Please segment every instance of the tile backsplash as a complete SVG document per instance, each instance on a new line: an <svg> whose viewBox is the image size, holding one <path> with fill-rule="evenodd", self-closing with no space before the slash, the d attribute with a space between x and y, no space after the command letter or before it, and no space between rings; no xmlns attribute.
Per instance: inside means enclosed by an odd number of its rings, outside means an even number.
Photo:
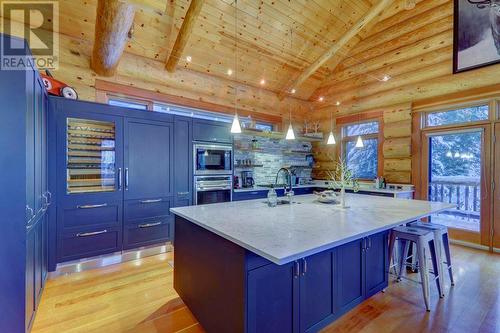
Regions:
<svg viewBox="0 0 500 333"><path fill-rule="evenodd" d="M241 177L241 171L252 171L254 180L256 185L265 184L274 184L275 180L276 174L281 167L286 167L291 169L296 177L302 178L307 180L311 178L312 167L311 163L312 155L312 146L310 142L301 142L297 140L290 140L269 138L242 134L234 137L234 157L235 175ZM284 175L278 182L285 183Z"/></svg>

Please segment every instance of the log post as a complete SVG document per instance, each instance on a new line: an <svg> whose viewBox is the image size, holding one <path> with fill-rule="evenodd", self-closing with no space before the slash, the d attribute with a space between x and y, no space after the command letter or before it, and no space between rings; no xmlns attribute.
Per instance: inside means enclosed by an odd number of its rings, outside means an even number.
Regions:
<svg viewBox="0 0 500 333"><path fill-rule="evenodd" d="M105 76L113 76L115 72L125 47L127 41L128 35L133 23L135 12L135 6L126 1L122 0L98 0L96 15L95 38L91 60L91 67L98 75Z"/></svg>

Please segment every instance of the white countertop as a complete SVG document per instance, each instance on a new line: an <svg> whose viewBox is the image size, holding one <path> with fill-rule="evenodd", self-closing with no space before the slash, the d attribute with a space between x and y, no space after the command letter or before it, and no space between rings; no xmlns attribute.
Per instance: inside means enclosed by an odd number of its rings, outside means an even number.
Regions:
<svg viewBox="0 0 500 333"><path fill-rule="evenodd" d="M454 207L453 205L426 201L399 199L353 194L347 194L346 200L350 208L342 210L338 205L329 205L316 202L314 195L305 195L293 197L297 203L270 208L263 199L174 208L170 209L174 213L224 238L277 264L285 264L294 260L305 257L368 235Z"/></svg>

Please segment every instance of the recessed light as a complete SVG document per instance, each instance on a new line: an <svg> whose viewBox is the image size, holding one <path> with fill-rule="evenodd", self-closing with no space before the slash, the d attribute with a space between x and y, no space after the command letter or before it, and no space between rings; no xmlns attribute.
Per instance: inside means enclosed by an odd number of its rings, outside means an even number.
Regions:
<svg viewBox="0 0 500 333"><path fill-rule="evenodd" d="M389 81L391 78L390 76L386 74L386 75L383 76L382 81L385 82Z"/></svg>
<svg viewBox="0 0 500 333"><path fill-rule="evenodd" d="M341 104L340 100L339 102L338 100L336 103L336 106L340 106Z"/></svg>
<svg viewBox="0 0 500 333"><path fill-rule="evenodd" d="M296 93L296 89L291 89L290 93L291 91L291 94L295 94Z"/></svg>
<svg viewBox="0 0 500 333"><path fill-rule="evenodd" d="M322 96L321 96L317 99L321 102L325 101L324 100L324 97Z"/></svg>
<svg viewBox="0 0 500 333"><path fill-rule="evenodd" d="M266 83L265 79L261 79L260 82L261 85L265 85Z"/></svg>
<svg viewBox="0 0 500 333"><path fill-rule="evenodd" d="M187 62L191 62L192 61L192 57L191 56L187 56L186 59Z"/></svg>
<svg viewBox="0 0 500 333"><path fill-rule="evenodd" d="M231 76L233 73L232 69L228 69L227 71L227 75Z"/></svg>

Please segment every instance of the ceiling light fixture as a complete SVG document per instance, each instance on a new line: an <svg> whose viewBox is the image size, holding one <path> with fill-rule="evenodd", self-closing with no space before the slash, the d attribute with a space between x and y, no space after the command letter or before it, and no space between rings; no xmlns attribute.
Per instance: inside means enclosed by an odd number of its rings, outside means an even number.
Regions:
<svg viewBox="0 0 500 333"><path fill-rule="evenodd" d="M390 80L391 78L389 75L385 74L382 78L381 80L384 82L386 82Z"/></svg>
<svg viewBox="0 0 500 333"><path fill-rule="evenodd" d="M228 69L227 71L227 75L231 76L233 73L232 69Z"/></svg>
<svg viewBox="0 0 500 333"><path fill-rule="evenodd" d="M266 83L265 79L261 79L260 81L260 85L265 85Z"/></svg>
<svg viewBox="0 0 500 333"><path fill-rule="evenodd" d="M238 13L237 4L237 0L235 0L234 5L235 3L235 20L234 25L235 23L235 55L234 59L235 63L235 85L234 98L235 98L234 102L235 112L234 117L232 122L231 131L232 134L238 134L242 132L241 127L241 126L238 115L237 102L237 91L238 89L237 84L238 62L237 49L238 51L238 44L237 21L237 11ZM229 70L228 71L228 75L230 75Z"/></svg>
<svg viewBox="0 0 500 333"><path fill-rule="evenodd" d="M339 102L338 100L336 103L336 106L340 106L341 104L340 100Z"/></svg>
<svg viewBox="0 0 500 333"><path fill-rule="evenodd" d="M191 56L187 56L186 59L186 61L190 63L192 61L192 57Z"/></svg>
<svg viewBox="0 0 500 333"><path fill-rule="evenodd" d="M291 109L290 107L289 112L289 125L286 136L286 140L295 140L295 136L294 131L292 126Z"/></svg>
<svg viewBox="0 0 500 333"><path fill-rule="evenodd" d="M319 102L323 102L324 101L324 97L322 96L321 96L318 98Z"/></svg>
<svg viewBox="0 0 500 333"><path fill-rule="evenodd" d="M355 147L358 148L362 148L364 147L364 143L360 134L357 139Z"/></svg>
<svg viewBox="0 0 500 333"><path fill-rule="evenodd" d="M291 91L291 94L295 94L296 93L296 89L291 89L290 93Z"/></svg>
<svg viewBox="0 0 500 333"><path fill-rule="evenodd" d="M333 111L331 111L330 120L331 120L330 129L331 129L329 135L327 142L327 145L335 145L336 143L336 141L333 132Z"/></svg>

